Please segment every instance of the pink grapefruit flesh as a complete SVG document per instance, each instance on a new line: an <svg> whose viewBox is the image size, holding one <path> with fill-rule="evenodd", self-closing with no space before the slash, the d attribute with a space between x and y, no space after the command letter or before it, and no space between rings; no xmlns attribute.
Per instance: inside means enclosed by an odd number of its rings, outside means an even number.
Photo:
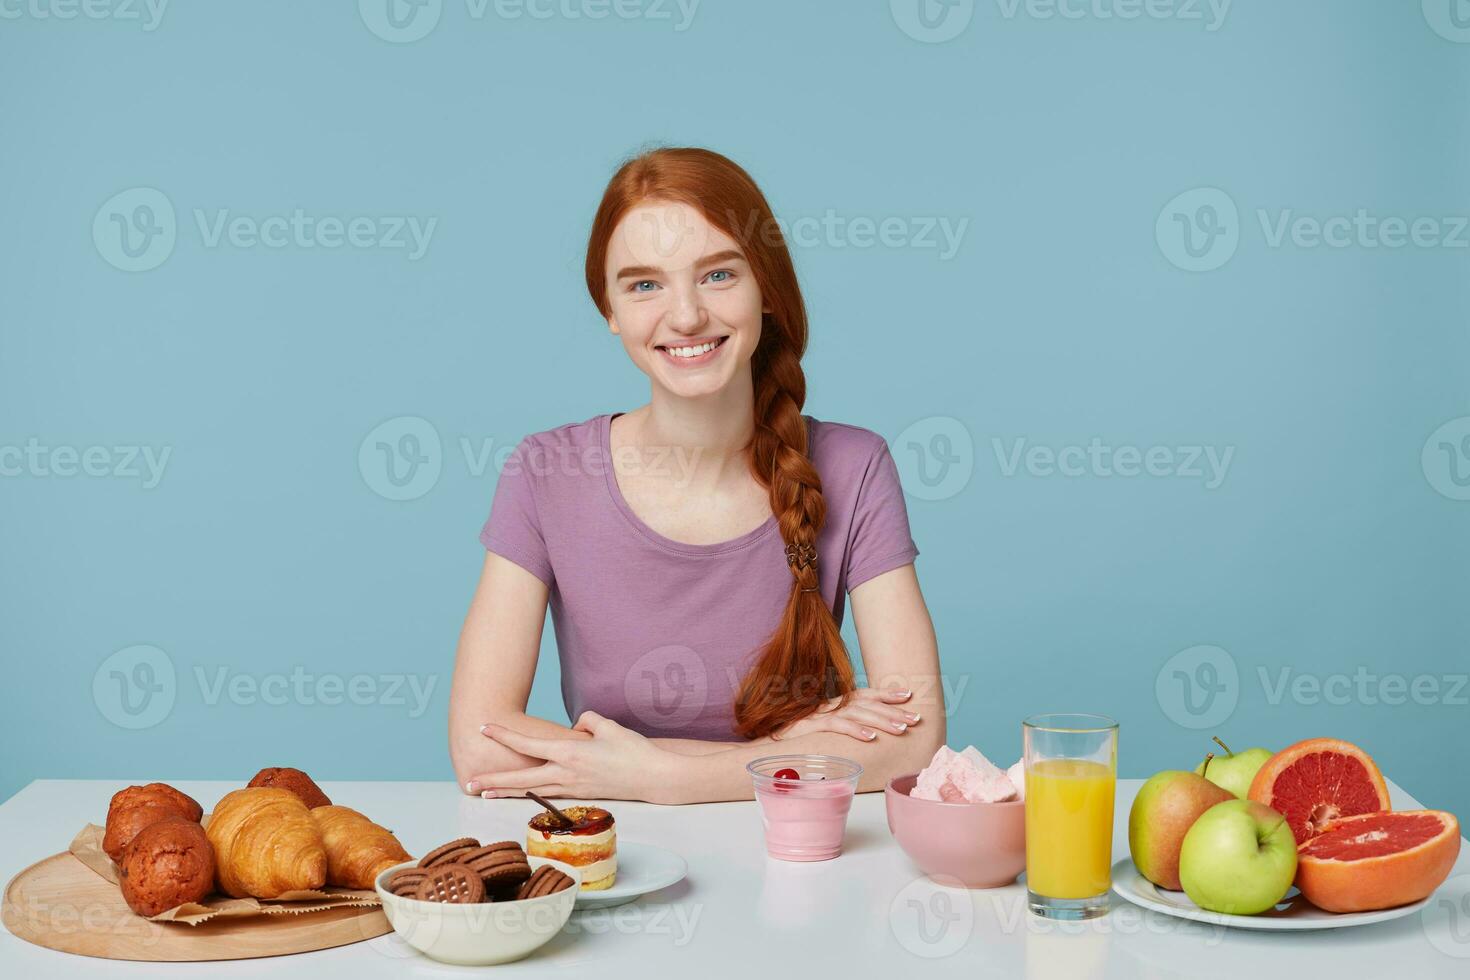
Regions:
<svg viewBox="0 0 1470 980"><path fill-rule="evenodd" d="M1308 901L1330 912L1356 912L1390 908L1420 901L1429 895L1447 878L1458 856L1461 842L1458 822L1453 815L1442 811L1420 810L1361 814L1330 821L1324 831L1300 846L1296 884Z"/></svg>
<svg viewBox="0 0 1470 980"><path fill-rule="evenodd" d="M1340 817L1390 810L1390 802L1386 784L1373 759L1357 746L1337 739L1317 738L1299 742L1276 753L1258 770L1248 793L1248 798L1269 806L1285 816L1298 845L1322 832L1330 822Z"/></svg>

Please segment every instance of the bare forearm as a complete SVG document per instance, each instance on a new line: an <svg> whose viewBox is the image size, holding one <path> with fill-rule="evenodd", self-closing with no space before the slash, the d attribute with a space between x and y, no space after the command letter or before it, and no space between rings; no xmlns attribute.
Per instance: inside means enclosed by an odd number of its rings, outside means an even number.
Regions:
<svg viewBox="0 0 1470 980"><path fill-rule="evenodd" d="M494 722L526 735L543 738L587 738L587 734L574 731L566 726L520 712L505 712L486 719L468 719L454 722L451 738L451 758L461 789L477 775L492 772L515 770L540 764L543 760L527 756L483 735L479 727L487 722Z"/></svg>
<svg viewBox="0 0 1470 980"><path fill-rule="evenodd" d="M588 738L588 734L551 721L519 712L505 712L481 721L468 719L455 725L451 754L458 781L462 788L478 774L523 768L540 764L543 760L527 756L482 735L479 726L489 720L523 734L541 738ZM772 745L771 740L766 738L745 742L710 741L690 739L656 738L649 740L661 749L682 756L705 756L723 752L738 746Z"/></svg>
<svg viewBox="0 0 1470 980"><path fill-rule="evenodd" d="M734 747L772 744L770 739L765 738L748 741L709 741L688 739L654 738L651 741L660 748L683 755L704 756L727 751Z"/></svg>
<svg viewBox="0 0 1470 980"><path fill-rule="evenodd" d="M739 743L728 746L722 751L699 756L674 756L669 761L676 797L668 802L692 803L751 799L753 795L751 779L745 768L750 761L777 751L782 753L837 755L855 760L865 768L857 786L859 792L879 790L894 776L919 770L926 765L939 745L944 743L945 733L942 719L912 729L901 737L880 737L870 742L860 742L841 734L818 732L780 740L778 750L769 742Z"/></svg>

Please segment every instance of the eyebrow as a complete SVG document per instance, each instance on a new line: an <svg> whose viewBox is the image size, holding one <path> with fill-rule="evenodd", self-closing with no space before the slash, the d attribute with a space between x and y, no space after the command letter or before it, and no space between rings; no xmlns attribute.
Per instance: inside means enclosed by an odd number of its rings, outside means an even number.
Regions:
<svg viewBox="0 0 1470 980"><path fill-rule="evenodd" d="M745 260L744 256L739 250L730 249L709 254L696 261L695 267L709 265L732 260ZM645 265L626 266L619 270L615 278L619 280L632 277L641 277L661 274L664 270L653 266Z"/></svg>

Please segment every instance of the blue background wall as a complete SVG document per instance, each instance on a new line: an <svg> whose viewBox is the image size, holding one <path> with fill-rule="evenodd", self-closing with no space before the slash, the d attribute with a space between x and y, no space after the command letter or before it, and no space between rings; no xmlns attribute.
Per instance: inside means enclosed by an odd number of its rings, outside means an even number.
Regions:
<svg viewBox="0 0 1470 980"><path fill-rule="evenodd" d="M0 465L2 797L37 777L246 777L263 765L296 764L324 778L449 778L444 720L455 640L483 553L475 538L495 485L494 455L530 431L641 403L647 389L587 300L578 274L591 210L618 160L647 141L709 145L746 164L804 240L794 248L813 317L809 412L882 432L904 468L921 578L940 636L955 746L974 743L1006 765L1018 754L1020 716L1045 709L1106 711L1122 720L1125 775L1195 764L1211 735L1274 747L1317 733L1359 741L1422 802L1470 814L1466 759L1470 474L1466 89L1470 38L1438 3L1235 2L1226 10L1166 4L1126 21L1117 5L958 4L931 30L908 3L702 1L694 10L627 0L634 18L508 15L519 8L443 0L397 30L376 3L169 4L158 21L77 17L43 0L0 22ZM273 248L248 237L299 208L319 234ZM544 656L532 709L561 717L554 656ZM426 460L403 487L389 479L378 441ZM424 254L393 246L395 218L433 226ZM1154 452L1152 473L1118 476L1110 452ZM1358 215L1331 227L1339 246L1313 240L1311 224ZM359 244L326 247L357 217ZM143 448L167 462L154 481Z"/></svg>

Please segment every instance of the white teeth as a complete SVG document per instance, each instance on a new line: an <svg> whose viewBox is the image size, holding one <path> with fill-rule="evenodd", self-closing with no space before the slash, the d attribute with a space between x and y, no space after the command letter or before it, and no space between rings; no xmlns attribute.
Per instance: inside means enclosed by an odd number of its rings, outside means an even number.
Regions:
<svg viewBox="0 0 1470 980"><path fill-rule="evenodd" d="M687 347L667 347L668 352L674 356L679 357L693 357L711 351L717 346L717 342L708 342L704 344Z"/></svg>

